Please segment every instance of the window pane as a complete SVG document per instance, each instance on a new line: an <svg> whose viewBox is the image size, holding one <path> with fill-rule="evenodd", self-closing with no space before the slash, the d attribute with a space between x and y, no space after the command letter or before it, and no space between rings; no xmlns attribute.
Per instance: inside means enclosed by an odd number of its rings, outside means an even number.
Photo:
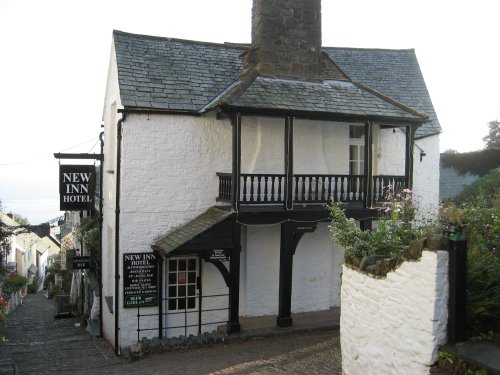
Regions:
<svg viewBox="0 0 500 375"><path fill-rule="evenodd" d="M364 127L362 126L357 126L351 125L349 130L350 136L350 138L363 138L364 136Z"/></svg>
<svg viewBox="0 0 500 375"><path fill-rule="evenodd" d="M357 174L357 162L353 161L351 161L350 164L350 174L353 175Z"/></svg>
<svg viewBox="0 0 500 375"><path fill-rule="evenodd" d="M178 294L180 297L184 297L186 294L186 286L183 285L178 287Z"/></svg>
<svg viewBox="0 0 500 375"><path fill-rule="evenodd" d="M357 158L357 149L356 151L357 146L355 145L350 145L350 150L349 159L352 160L356 160Z"/></svg>
<svg viewBox="0 0 500 375"><path fill-rule="evenodd" d="M177 261L175 260L169 260L169 264L168 262L169 267L169 271L176 271L177 269Z"/></svg>
<svg viewBox="0 0 500 375"><path fill-rule="evenodd" d="M195 308L195 298L189 298L188 301L188 309L192 309Z"/></svg>
<svg viewBox="0 0 500 375"><path fill-rule="evenodd" d="M188 262L188 270L196 270L196 260L194 259L189 259Z"/></svg>
<svg viewBox="0 0 500 375"><path fill-rule="evenodd" d="M196 272L188 272L188 283L195 283L196 281Z"/></svg>
<svg viewBox="0 0 500 375"><path fill-rule="evenodd" d="M176 284L177 278L177 274L175 273L169 273L168 280L170 285L171 284Z"/></svg>
<svg viewBox="0 0 500 375"><path fill-rule="evenodd" d="M168 309L171 310L176 310L177 303L176 299L172 299L168 301Z"/></svg>
<svg viewBox="0 0 500 375"><path fill-rule="evenodd" d="M360 160L363 160L364 159L365 149L364 151L364 146L360 146L360 151L359 156Z"/></svg>
<svg viewBox="0 0 500 375"><path fill-rule="evenodd" d="M177 293L177 289L176 286L170 286L168 290L169 290L168 296L171 297L175 297L177 296L176 291Z"/></svg>
<svg viewBox="0 0 500 375"><path fill-rule="evenodd" d="M195 296L196 294L196 290L195 285L189 285L188 288L188 296Z"/></svg>
<svg viewBox="0 0 500 375"><path fill-rule="evenodd" d="M186 272L179 272L178 275L178 284L185 284L186 282Z"/></svg>
<svg viewBox="0 0 500 375"><path fill-rule="evenodd" d="M179 310L184 309L185 309L186 304L184 303L186 302L185 299L179 299L178 302L178 308Z"/></svg>
<svg viewBox="0 0 500 375"><path fill-rule="evenodd" d="M186 270L186 260L184 259L180 260L179 261L179 270Z"/></svg>

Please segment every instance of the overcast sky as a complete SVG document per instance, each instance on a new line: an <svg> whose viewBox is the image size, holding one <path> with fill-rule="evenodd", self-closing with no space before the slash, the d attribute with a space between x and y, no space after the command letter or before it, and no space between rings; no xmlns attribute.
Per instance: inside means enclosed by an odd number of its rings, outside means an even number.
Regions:
<svg viewBox="0 0 500 375"><path fill-rule="evenodd" d="M34 225L62 215L58 209L58 161L51 156L55 152L99 152L97 140L100 129L102 110L113 29L142 34L216 42L250 42L251 0L135 0L89 0L83 1L61 0L0 0L0 195L4 212L13 211L27 217ZM452 148L462 152L481 149L489 120L500 119L500 97L499 4L497 0L457 1L322 0L323 45L345 47L414 48L442 127L441 151Z"/></svg>

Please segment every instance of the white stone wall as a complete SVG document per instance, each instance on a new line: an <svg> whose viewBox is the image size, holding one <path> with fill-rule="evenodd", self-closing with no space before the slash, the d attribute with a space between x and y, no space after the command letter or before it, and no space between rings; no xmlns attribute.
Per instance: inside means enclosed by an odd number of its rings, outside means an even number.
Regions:
<svg viewBox="0 0 500 375"><path fill-rule="evenodd" d="M344 374L428 374L430 366L438 359L438 346L446 343L446 335L448 292L448 254L445 250L435 252L424 250L421 260L417 262L406 262L393 272L389 272L385 279L377 279L343 265L343 276L341 296L341 324L340 328L343 370Z"/></svg>
<svg viewBox="0 0 500 375"><path fill-rule="evenodd" d="M156 115L129 115L123 125L121 174L120 254L136 252L150 252L152 244L155 238L171 229L192 219L213 205L218 194L218 184L217 171L231 171L231 129L229 121L218 120L213 116L196 117L190 116ZM132 344L137 341L137 334L134 330L137 325L136 309L120 309L120 338L121 346ZM141 320L141 325L148 326L158 320L154 318ZM121 299L123 290L121 278L119 291ZM142 310L153 313L157 307ZM120 272L122 272L122 259L120 255Z"/></svg>
<svg viewBox="0 0 500 375"><path fill-rule="evenodd" d="M416 140L414 150L414 172L413 174L414 180L413 184L414 198L419 207L419 214L420 218L435 218L438 212L439 198L439 188L440 170L439 165L440 161L439 142L439 134L425 138ZM420 152L424 150L426 154L420 162Z"/></svg>
<svg viewBox="0 0 500 375"><path fill-rule="evenodd" d="M334 246L330 237L327 223L319 223L315 232L304 234L296 250L293 261L292 296L292 313L324 310L340 305L341 266L343 259L343 251L339 246ZM273 226L249 226L243 229L242 244L240 290L240 316L278 315L279 279L280 225Z"/></svg>

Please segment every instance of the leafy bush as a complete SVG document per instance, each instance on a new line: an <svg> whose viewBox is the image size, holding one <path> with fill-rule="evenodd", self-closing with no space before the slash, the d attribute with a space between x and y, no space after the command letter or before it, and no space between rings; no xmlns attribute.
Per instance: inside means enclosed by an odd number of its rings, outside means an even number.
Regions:
<svg viewBox="0 0 500 375"><path fill-rule="evenodd" d="M28 285L27 289L28 293L33 294L37 292L37 289L39 280L39 276L35 276L30 284Z"/></svg>
<svg viewBox="0 0 500 375"><path fill-rule="evenodd" d="M490 207L500 209L500 167L492 170L486 175L465 188L459 196L454 200L458 205L463 204L470 204L470 203L484 207Z"/></svg>
<svg viewBox="0 0 500 375"><path fill-rule="evenodd" d="M490 178L499 178L500 170L495 170L472 189L480 193L476 196L470 196L466 193L462 198L464 203L460 205L446 204L441 211L448 223L448 229L462 231L466 238L468 247L467 288L467 296L466 329L470 337L479 335L492 331L500 331L500 254L498 246L500 242L500 227L499 194L498 187L492 190L483 188L490 185ZM484 195L487 191L488 197Z"/></svg>
<svg viewBox="0 0 500 375"><path fill-rule="evenodd" d="M386 200L380 209L379 221L377 229L373 231L362 231L357 225L354 219L347 219L344 211L339 203L333 203L330 208L330 213L332 220L330 227L330 233L337 244L344 247L346 257L360 257L374 255L379 255L388 257L392 257L400 255L405 247L409 245L410 241L418 238L422 235L423 228L415 226L413 222L416 212L416 208L412 200L412 192L407 189L399 191L394 191L391 185L386 188Z"/></svg>

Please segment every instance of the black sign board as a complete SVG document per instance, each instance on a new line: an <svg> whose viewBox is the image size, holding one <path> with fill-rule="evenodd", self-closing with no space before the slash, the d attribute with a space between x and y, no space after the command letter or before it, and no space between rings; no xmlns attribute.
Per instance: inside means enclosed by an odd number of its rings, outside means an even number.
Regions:
<svg viewBox="0 0 500 375"><path fill-rule="evenodd" d="M59 178L60 208L61 211L73 211L88 210L94 207L96 176L96 169L94 165L60 165Z"/></svg>
<svg viewBox="0 0 500 375"><path fill-rule="evenodd" d="M209 251L208 259L209 258L210 260L229 261L230 259L230 251L225 249L213 249Z"/></svg>
<svg viewBox="0 0 500 375"><path fill-rule="evenodd" d="M72 259L72 266L73 270L78 270L89 269L90 267L90 257L88 256L74 256Z"/></svg>
<svg viewBox="0 0 500 375"><path fill-rule="evenodd" d="M158 263L155 253L131 253L123 254L124 282L124 307L156 306L158 303L157 293L158 295Z"/></svg>

